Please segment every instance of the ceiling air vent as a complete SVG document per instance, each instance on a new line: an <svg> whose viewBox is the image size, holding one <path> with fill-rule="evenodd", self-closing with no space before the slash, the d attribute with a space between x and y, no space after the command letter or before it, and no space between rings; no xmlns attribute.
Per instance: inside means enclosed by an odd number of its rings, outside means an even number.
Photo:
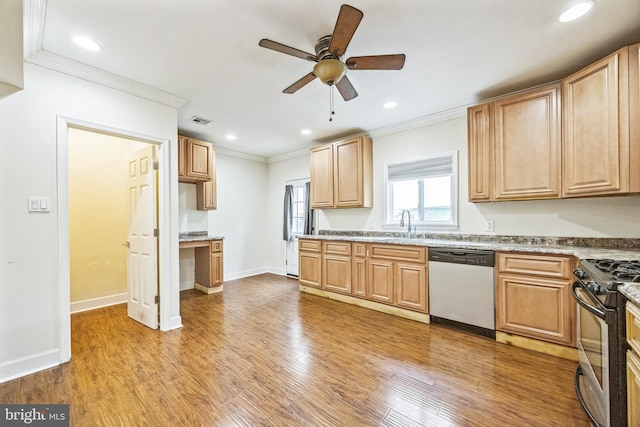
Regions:
<svg viewBox="0 0 640 427"><path fill-rule="evenodd" d="M197 116L194 116L189 119L190 122L201 125L207 125L212 122L212 120Z"/></svg>

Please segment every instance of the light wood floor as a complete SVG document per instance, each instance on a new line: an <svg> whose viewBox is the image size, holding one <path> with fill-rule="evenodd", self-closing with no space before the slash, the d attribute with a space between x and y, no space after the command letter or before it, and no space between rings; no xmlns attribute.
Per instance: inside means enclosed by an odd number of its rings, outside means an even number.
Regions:
<svg viewBox="0 0 640 427"><path fill-rule="evenodd" d="M184 328L166 333L155 332L127 318L125 304L72 315L72 362L0 385L0 403L70 403L72 426L261 426L455 426L589 426L588 420L578 402L572 386L576 363L514 347L436 325L427 325L299 292L295 280L267 274L225 283L224 294L207 295L194 291L183 291L181 306Z"/></svg>

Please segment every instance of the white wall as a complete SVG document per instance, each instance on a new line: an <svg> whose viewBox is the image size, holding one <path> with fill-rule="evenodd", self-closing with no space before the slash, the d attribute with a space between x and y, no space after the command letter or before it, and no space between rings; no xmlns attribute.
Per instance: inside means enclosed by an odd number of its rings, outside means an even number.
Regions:
<svg viewBox="0 0 640 427"><path fill-rule="evenodd" d="M455 149L459 151L459 229L454 232L467 234L525 235L544 236L601 237L640 238L640 196L615 197L486 203L468 203L467 142L466 115L454 119L373 139L374 195L374 206L370 209L324 210L318 214L319 229L346 230L381 230L383 213L382 202L383 189L382 178L384 162L400 160ZM484 232L485 220L493 220L496 228L492 234ZM425 230L433 232L438 230Z"/></svg>
<svg viewBox="0 0 640 427"><path fill-rule="evenodd" d="M68 318L61 318L59 302L59 286L69 286L64 283L59 284L58 249L57 156L57 117L61 116L152 136L171 141L169 151L176 153L177 115L176 109L130 95L30 64L25 64L25 89L0 100L0 141L2 152L0 156L0 300L0 381L57 364L61 361L61 349L65 346L64 325ZM27 213L27 200L29 196L49 197L51 201L51 213ZM177 284L177 204L172 215L164 219L169 230L175 230L175 269L168 266ZM169 184L164 189L169 197L177 200L177 185ZM177 159L173 158L169 165L173 176L177 176ZM172 311L180 307L175 302Z"/></svg>
<svg viewBox="0 0 640 427"><path fill-rule="evenodd" d="M228 154L218 148L216 153L217 209L210 211L196 211L195 184L180 184L179 189L180 232L195 231L206 231L211 235L224 237L223 247L224 273L225 281L261 273L268 271L269 261L267 239L268 232L267 209L268 202L267 189L267 166L265 162L251 160ZM180 282L181 290L193 285L193 250L184 249L180 251Z"/></svg>

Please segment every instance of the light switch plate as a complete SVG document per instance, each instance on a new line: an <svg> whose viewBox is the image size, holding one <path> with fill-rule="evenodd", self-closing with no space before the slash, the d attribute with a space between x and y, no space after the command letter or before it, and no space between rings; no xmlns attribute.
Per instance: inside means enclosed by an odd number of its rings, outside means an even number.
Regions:
<svg viewBox="0 0 640 427"><path fill-rule="evenodd" d="M46 197L28 197L28 212L50 212L50 198Z"/></svg>

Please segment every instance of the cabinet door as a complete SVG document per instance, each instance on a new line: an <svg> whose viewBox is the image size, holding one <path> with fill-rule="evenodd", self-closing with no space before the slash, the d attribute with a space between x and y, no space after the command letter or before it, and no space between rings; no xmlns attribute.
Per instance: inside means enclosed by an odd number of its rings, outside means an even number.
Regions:
<svg viewBox="0 0 640 427"><path fill-rule="evenodd" d="M502 331L544 340L564 345L575 346L574 324L572 312L576 309L570 293L570 281L527 276L507 275L499 274L497 279L496 294L496 329Z"/></svg>
<svg viewBox="0 0 640 427"><path fill-rule="evenodd" d="M426 266L413 264L397 263L396 268L396 276L395 280L396 294L396 305L401 307L419 311L426 312L428 307L427 296Z"/></svg>
<svg viewBox="0 0 640 427"><path fill-rule="evenodd" d="M468 109L468 187L469 191L468 198L470 202L484 202L493 200L493 160L492 137L492 130L490 126L490 104L486 103Z"/></svg>
<svg viewBox="0 0 640 427"><path fill-rule="evenodd" d="M628 426L640 426L640 359L631 351L627 351L627 392L628 414Z"/></svg>
<svg viewBox="0 0 640 427"><path fill-rule="evenodd" d="M207 182L196 183L196 200L197 210L215 210L217 206L216 184L215 179Z"/></svg>
<svg viewBox="0 0 640 427"><path fill-rule="evenodd" d="M354 139L341 142L334 144L334 171L335 207L371 207L370 192L364 190L370 187L365 181L365 165L371 164L371 156L370 139L363 137L359 137Z"/></svg>
<svg viewBox="0 0 640 427"><path fill-rule="evenodd" d="M640 43L629 47L629 112L630 118L629 122L630 130L630 146L629 151L630 167L630 176L629 191L633 193L640 192Z"/></svg>
<svg viewBox="0 0 640 427"><path fill-rule="evenodd" d="M210 180L212 176L212 148L210 144L206 142L190 139L189 138L187 145L187 168L186 175L191 178L202 180Z"/></svg>
<svg viewBox="0 0 640 427"><path fill-rule="evenodd" d="M505 200L559 198L561 186L560 171L561 166L560 85L554 84L496 100L493 104L494 136L494 155L495 174L494 195L496 201Z"/></svg>
<svg viewBox="0 0 640 427"><path fill-rule="evenodd" d="M393 291L394 273L393 262L384 260L374 260L370 259L368 262L368 273L367 277L368 281L369 299L375 301L389 304L393 304Z"/></svg>
<svg viewBox="0 0 640 427"><path fill-rule="evenodd" d="M328 291L351 294L351 258L346 256L325 254L322 258L323 267L322 276L322 288Z"/></svg>
<svg viewBox="0 0 640 427"><path fill-rule="evenodd" d="M210 258L211 266L211 286L219 286L223 283L224 279L223 270L223 256L222 252L211 253L211 260Z"/></svg>
<svg viewBox="0 0 640 427"><path fill-rule="evenodd" d="M628 48L624 48L563 80L564 111L563 118L564 137L563 172L564 176L563 193L565 197L623 193L629 192L629 160L628 97Z"/></svg>
<svg viewBox="0 0 640 427"><path fill-rule="evenodd" d="M187 138L182 136L178 136L178 176L179 180L186 176L186 164L187 160L186 151L186 142Z"/></svg>
<svg viewBox="0 0 640 427"><path fill-rule="evenodd" d="M320 288L321 286L321 253L303 252L299 252L299 258L298 262L299 270L299 284Z"/></svg>
<svg viewBox="0 0 640 427"><path fill-rule="evenodd" d="M334 198L333 145L327 145L312 149L310 153L310 177L311 191L310 200L312 208L330 208L334 206Z"/></svg>
<svg viewBox="0 0 640 427"><path fill-rule="evenodd" d="M366 285L366 265L365 258L354 257L352 261L352 295L363 298L367 298Z"/></svg>

